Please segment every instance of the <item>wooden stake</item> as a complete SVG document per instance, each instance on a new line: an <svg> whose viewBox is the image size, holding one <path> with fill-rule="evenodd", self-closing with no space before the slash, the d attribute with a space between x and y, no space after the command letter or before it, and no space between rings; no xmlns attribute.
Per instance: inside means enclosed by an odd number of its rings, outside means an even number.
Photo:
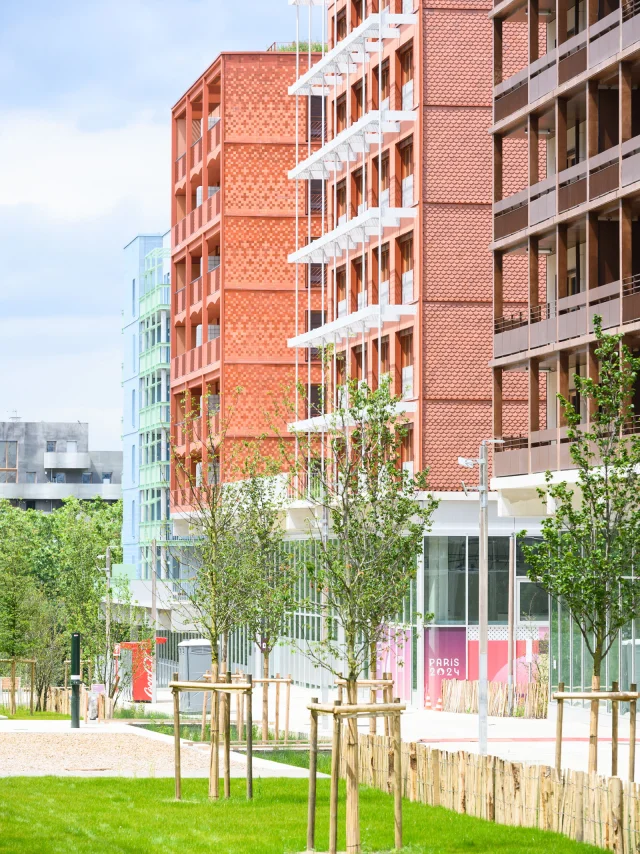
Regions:
<svg viewBox="0 0 640 854"><path fill-rule="evenodd" d="M347 854L360 854L359 794L359 752L357 718L351 717L347 719L346 789L346 848ZM347 685L347 699L348 705L357 705L357 683L350 681Z"/></svg>
<svg viewBox="0 0 640 854"><path fill-rule="evenodd" d="M630 715L629 744L629 765L628 778L630 782L634 782L635 776L635 759L636 737L636 724L637 700L631 700L629 705ZM630 692L636 692L637 688L636 683L632 683L630 686Z"/></svg>
<svg viewBox="0 0 640 854"><path fill-rule="evenodd" d="M224 795L225 799L230 799L230 766L231 706L231 695L225 695L224 741ZM230 685L232 680L230 671L227 671L226 678L226 682Z"/></svg>
<svg viewBox="0 0 640 854"><path fill-rule="evenodd" d="M253 739L252 698L252 675L247 673L246 680L250 687L246 695L246 719L247 747L246 751L247 761L246 775L247 787L247 799L253 799L252 755L253 745Z"/></svg>
<svg viewBox="0 0 640 854"><path fill-rule="evenodd" d="M377 735L377 717L373 714L370 719L370 723L369 730L371 735ZM375 688L370 688L370 703L372 704L376 703L377 697L377 693Z"/></svg>
<svg viewBox="0 0 640 854"><path fill-rule="evenodd" d="M618 777L618 746L619 712L619 703L616 701L612 701L612 769L611 773L612 777ZM616 692L618 691L619 685L617 681L612 681L612 691Z"/></svg>
<svg viewBox="0 0 640 854"><path fill-rule="evenodd" d="M333 716L332 760L331 767L330 802L329 854L337 854L338 790L340 766L341 724L341 720L340 716ZM335 705L340 705L341 701L337 700Z"/></svg>
<svg viewBox="0 0 640 854"><path fill-rule="evenodd" d="M289 727L290 717L290 705L291 683L292 679L291 674L288 674L287 679L288 679L285 690L285 718L284 741L284 745L288 744Z"/></svg>
<svg viewBox="0 0 640 854"><path fill-rule="evenodd" d="M316 792L317 778L318 729L318 713L312 710L310 722L310 744L309 777L308 812L307 841L307 851L313 851L315 847ZM312 702L318 702L318 698L312 698Z"/></svg>
<svg viewBox="0 0 640 854"><path fill-rule="evenodd" d="M579 842L584 842L584 772L575 772L575 840Z"/></svg>
<svg viewBox="0 0 640 854"><path fill-rule="evenodd" d="M280 683L278 680L275 685L275 743L277 744L279 740L279 723L280 701ZM276 679L279 680L280 678L280 674L276 672Z"/></svg>
<svg viewBox="0 0 640 854"><path fill-rule="evenodd" d="M181 768L180 745L180 717L179 698L180 694L179 689L172 689L173 696L174 716L174 755L175 777L175 794L176 800L181 800ZM178 678L177 671L173 676L175 682Z"/></svg>
<svg viewBox="0 0 640 854"><path fill-rule="evenodd" d="M11 716L16 714L16 663L15 659L11 659L11 689L10 712Z"/></svg>
<svg viewBox="0 0 640 854"><path fill-rule="evenodd" d="M610 809L611 826L612 836L610 848L618 854L623 854L624 850L623 808L623 791L622 782L619 778L615 777L609 780Z"/></svg>
<svg viewBox="0 0 640 854"><path fill-rule="evenodd" d="M588 769L589 773L595 773L597 770L597 756L598 734L598 719L599 701L595 700L591 702L590 711L589 750L589 754ZM600 687L600 676L592 676L592 691L599 691Z"/></svg>
<svg viewBox="0 0 640 854"><path fill-rule="evenodd" d="M237 731L237 735L238 741L242 742L244 739L244 711L245 697L244 693L238 694L239 702L239 713Z"/></svg>
<svg viewBox="0 0 640 854"><path fill-rule="evenodd" d="M36 674L35 666L35 662L31 662L31 680L30 703L30 713L33 717L35 710L34 706L35 688L35 672Z"/></svg>
<svg viewBox="0 0 640 854"><path fill-rule="evenodd" d="M392 689L388 686L383 687L383 703L390 703L392 700ZM384 732L385 736L390 737L392 733L391 732L391 721L389 717L385 715L384 722ZM392 675L388 672L383 672L383 679L390 679Z"/></svg>
<svg viewBox="0 0 640 854"><path fill-rule="evenodd" d="M563 708L563 700L558 698L557 703L556 738L555 751L555 766L559 776L561 773L562 749ZM558 682L558 691L564 691L564 682Z"/></svg>
<svg viewBox="0 0 640 854"><path fill-rule="evenodd" d="M393 715L392 721L394 730L393 742L394 756L394 813L395 847L398 852L402 847L402 772L401 759L402 755L401 738L401 715ZM400 704L400 698L396 698L395 702Z"/></svg>
<svg viewBox="0 0 640 854"><path fill-rule="evenodd" d="M219 748L220 744L219 737L220 711L219 695L217 691L212 692L211 727L211 747L210 764L209 787L209 797L215 800L219 799ZM212 668L212 683L217 685L219 674L219 665L215 661Z"/></svg>

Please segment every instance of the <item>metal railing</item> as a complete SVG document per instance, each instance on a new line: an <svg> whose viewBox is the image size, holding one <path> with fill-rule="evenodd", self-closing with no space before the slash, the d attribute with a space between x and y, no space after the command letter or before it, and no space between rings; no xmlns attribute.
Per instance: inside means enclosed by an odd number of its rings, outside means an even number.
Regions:
<svg viewBox="0 0 640 854"><path fill-rule="evenodd" d="M510 450L526 449L528 446L528 435L518 435L516 436L508 436L502 437L504 443L496 444L494 448L497 453Z"/></svg>

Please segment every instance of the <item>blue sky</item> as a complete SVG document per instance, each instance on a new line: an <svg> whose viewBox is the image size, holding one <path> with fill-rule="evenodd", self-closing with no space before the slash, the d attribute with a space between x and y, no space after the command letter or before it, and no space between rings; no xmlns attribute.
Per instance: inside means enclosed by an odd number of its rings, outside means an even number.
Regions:
<svg viewBox="0 0 640 854"><path fill-rule="evenodd" d="M295 38L295 10L284 0L64 0L54 4L40 0L3 0L0 16L0 247L2 262L0 285L0 420L16 412L25 420L88 420L93 449L117 449L120 445L121 387L121 311L125 290L122 249L137 233L165 231L169 224L170 107L222 50L264 49L272 42Z"/></svg>

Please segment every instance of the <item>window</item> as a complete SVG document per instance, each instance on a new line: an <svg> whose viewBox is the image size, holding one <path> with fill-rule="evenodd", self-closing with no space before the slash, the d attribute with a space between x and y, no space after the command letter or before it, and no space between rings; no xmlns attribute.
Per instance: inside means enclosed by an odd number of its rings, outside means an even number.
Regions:
<svg viewBox="0 0 640 854"><path fill-rule="evenodd" d="M136 423L136 415L135 411L136 407L136 393L134 388L131 393L131 423L134 427Z"/></svg>
<svg viewBox="0 0 640 854"><path fill-rule="evenodd" d="M387 60L383 63L382 72L382 76L380 85L381 91L381 110L389 109L390 105L390 84L389 61Z"/></svg>
<svg viewBox="0 0 640 854"><path fill-rule="evenodd" d="M77 441L69 440L67 440L67 453L77 453L78 449L78 445Z"/></svg>
<svg viewBox="0 0 640 854"><path fill-rule="evenodd" d="M433 623L437 625L464 625L466 620L465 607L466 563L466 537L426 537L424 545L424 612L434 614Z"/></svg>
<svg viewBox="0 0 640 854"><path fill-rule="evenodd" d="M112 472L103 472L102 475L102 483L105 484L111 484L112 482Z"/></svg>
<svg viewBox="0 0 640 854"><path fill-rule="evenodd" d="M136 450L135 445L132 445L131 450L131 479L135 484L136 476Z"/></svg>
<svg viewBox="0 0 640 854"><path fill-rule="evenodd" d="M389 305L390 301L389 284L390 279L389 264L389 245L385 244L382 248L381 252L380 267L380 281L378 291L378 299L379 305L384 306Z"/></svg>
<svg viewBox="0 0 640 854"><path fill-rule="evenodd" d="M507 622L508 610L508 583L509 537L489 537L489 552L488 556L489 570L488 606L489 624L499 624ZM468 581L469 597L469 624L478 625L478 591L479 569L479 537L468 537L469 559L469 577Z"/></svg>
<svg viewBox="0 0 640 854"><path fill-rule="evenodd" d="M336 42L340 41L346 37L347 33L347 26L346 9L344 9L337 15L336 28Z"/></svg>
<svg viewBox="0 0 640 854"><path fill-rule="evenodd" d="M414 298L413 263L413 237L410 235L400 242L401 258L401 271L402 301L403 304L411 303Z"/></svg>
<svg viewBox="0 0 640 854"><path fill-rule="evenodd" d="M8 470L0 470L0 484L16 483L17 479L17 472Z"/></svg>
<svg viewBox="0 0 640 854"><path fill-rule="evenodd" d="M306 315L306 331L310 331L322 327L325 322L325 313L320 310L307 310ZM320 349L313 347L307 349L307 360L320 358Z"/></svg>
<svg viewBox="0 0 640 854"><path fill-rule="evenodd" d="M346 186L345 181L343 181L337 186L336 193L336 213L338 220L337 224L340 224L346 220L347 207Z"/></svg>
<svg viewBox="0 0 640 854"><path fill-rule="evenodd" d="M63 472L54 472L52 476L52 483L62 484L66 483L66 474Z"/></svg>
<svg viewBox="0 0 640 854"><path fill-rule="evenodd" d="M35 484L37 481L36 476L36 472L27 472L26 475L26 482L29 484Z"/></svg>
<svg viewBox="0 0 640 854"><path fill-rule="evenodd" d="M56 441L54 440L47 440L46 445L46 452L49 453L55 453L56 451Z"/></svg>
<svg viewBox="0 0 640 854"><path fill-rule="evenodd" d="M359 170L353 174L353 179L354 205L356 214L361 214L366 208L364 177L362 170Z"/></svg>
<svg viewBox="0 0 640 854"><path fill-rule="evenodd" d="M82 475L82 484L91 484L92 482L92 473L90 472L83 472Z"/></svg>
<svg viewBox="0 0 640 854"><path fill-rule="evenodd" d="M518 601L518 623L525 624L547 623L549 619L549 595L539 585L526 579L518 579L517 585Z"/></svg>
<svg viewBox="0 0 640 854"><path fill-rule="evenodd" d="M411 207L414 202L413 148L412 139L400 147L401 169L402 207Z"/></svg>
<svg viewBox="0 0 640 854"><path fill-rule="evenodd" d="M320 179L311 179L309 183L307 198L307 213L311 212L312 213L321 214L326 204L326 197L324 191L324 181Z"/></svg>
<svg viewBox="0 0 640 854"><path fill-rule="evenodd" d="M366 107L366 90L361 79L361 81L353 86L353 98L352 121L354 122L361 118L365 111Z"/></svg>
<svg viewBox="0 0 640 854"><path fill-rule="evenodd" d="M382 169L380 177L380 192L379 207L389 207L390 203L390 181L389 158L388 154L382 158ZM378 182L376 181L375 189L377 193L378 186Z"/></svg>
<svg viewBox="0 0 640 854"><path fill-rule="evenodd" d="M400 333L401 363L402 399L411 399L414 395L413 355L413 336L412 332Z"/></svg>
<svg viewBox="0 0 640 854"><path fill-rule="evenodd" d="M136 311L136 282L135 277L132 281L132 315L135 316L137 312Z"/></svg>
<svg viewBox="0 0 640 854"><path fill-rule="evenodd" d="M17 441L0 441L0 469L13 469L17 468Z"/></svg>
<svg viewBox="0 0 640 854"><path fill-rule="evenodd" d="M410 48L403 52L400 59L401 65L401 78L402 110L413 110L413 56L412 49Z"/></svg>
<svg viewBox="0 0 640 854"><path fill-rule="evenodd" d="M346 270L343 266L341 269L337 270L336 275L337 308L337 318L342 317L348 314L346 287Z"/></svg>
<svg viewBox="0 0 640 854"><path fill-rule="evenodd" d="M320 96L315 96L311 95L309 99L310 117L310 135L311 139L321 139L325 138L326 134L325 124L326 120L326 108L324 99Z"/></svg>
<svg viewBox="0 0 640 854"><path fill-rule="evenodd" d="M335 132L339 133L346 128L347 120L346 100L346 96L342 95L336 102L336 125Z"/></svg>
<svg viewBox="0 0 640 854"><path fill-rule="evenodd" d="M323 386L319 384L312 384L307 386L307 414L309 418L323 414L324 396Z"/></svg>

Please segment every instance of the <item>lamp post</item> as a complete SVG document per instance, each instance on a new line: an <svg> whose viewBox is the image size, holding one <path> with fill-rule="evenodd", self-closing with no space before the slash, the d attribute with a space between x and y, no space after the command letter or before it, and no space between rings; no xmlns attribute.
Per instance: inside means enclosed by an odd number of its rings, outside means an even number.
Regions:
<svg viewBox="0 0 640 854"><path fill-rule="evenodd" d="M488 448L489 444L500 444L505 441L501 439L486 439L481 442L478 458L458 457L458 464L466 468L479 467L479 486L469 487L462 483L466 495L469 490L478 491L479 495L479 584L478 607L479 639L479 665L478 669L479 681L478 707L479 717L479 731L478 736L479 754L487 755L488 701Z"/></svg>

